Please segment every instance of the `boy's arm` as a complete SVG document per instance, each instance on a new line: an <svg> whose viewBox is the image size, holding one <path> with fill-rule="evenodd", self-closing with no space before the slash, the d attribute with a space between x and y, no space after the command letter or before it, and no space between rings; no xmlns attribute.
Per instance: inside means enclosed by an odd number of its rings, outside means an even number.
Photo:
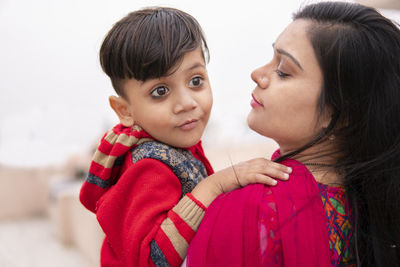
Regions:
<svg viewBox="0 0 400 267"><path fill-rule="evenodd" d="M154 239L151 243L151 258L156 265L157 266L165 266L166 261L171 266L180 266L186 256L188 247L196 232L204 216L205 211L205 207L189 193L182 198L173 209L168 212L168 215L161 224L161 226Z"/></svg>
<svg viewBox="0 0 400 267"><path fill-rule="evenodd" d="M132 166L122 175L117 184L110 189L98 203L97 212L98 219L107 237L108 244L125 266L155 266L153 261L167 263L171 266L180 266L186 254L187 248L204 214L205 207L189 193L180 200L182 190L179 180L168 166L154 159L143 159Z"/></svg>
<svg viewBox="0 0 400 267"><path fill-rule="evenodd" d="M273 186L277 184L276 179L287 180L292 170L290 167L262 158L256 158L248 161L241 162L232 166L216 172L200 182L192 191L192 195L207 207L208 207L215 198L222 193L226 193L244 186L255 183L261 183L267 185Z"/></svg>

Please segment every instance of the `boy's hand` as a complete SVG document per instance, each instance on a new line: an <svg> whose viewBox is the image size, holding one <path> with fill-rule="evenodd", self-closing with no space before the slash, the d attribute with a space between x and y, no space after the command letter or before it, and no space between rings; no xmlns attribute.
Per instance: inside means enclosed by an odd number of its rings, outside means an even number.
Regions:
<svg viewBox="0 0 400 267"><path fill-rule="evenodd" d="M260 183L272 186L276 185L276 179L287 180L292 170L291 168L275 162L262 158L251 159L234 165L217 172L203 180L195 187L192 193L195 197L207 207L216 197L222 193L231 191L250 184L256 183Z"/></svg>
<svg viewBox="0 0 400 267"><path fill-rule="evenodd" d="M216 182L218 187L220 188L221 192L229 192L238 188L243 187L249 184L260 183L272 186L276 185L277 181L274 179L284 180L288 180L292 169L286 166L263 158L258 158L242 162L241 162L218 172L216 174L220 173L222 175L218 175L215 177L208 177L214 179L215 178L214 182Z"/></svg>

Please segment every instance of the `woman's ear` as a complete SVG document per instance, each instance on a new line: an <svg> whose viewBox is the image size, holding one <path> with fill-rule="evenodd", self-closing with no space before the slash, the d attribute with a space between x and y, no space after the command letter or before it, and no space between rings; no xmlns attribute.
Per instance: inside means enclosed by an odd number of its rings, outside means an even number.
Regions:
<svg viewBox="0 0 400 267"><path fill-rule="evenodd" d="M330 124L333 118L333 110L330 108L326 108L320 116L320 121L322 128L327 128Z"/></svg>
<svg viewBox="0 0 400 267"><path fill-rule="evenodd" d="M109 99L109 103L110 105L117 115L119 117L120 123L126 127L130 127L134 125L134 118L132 113L130 109L130 105L128 101L121 97L114 96L110 96Z"/></svg>

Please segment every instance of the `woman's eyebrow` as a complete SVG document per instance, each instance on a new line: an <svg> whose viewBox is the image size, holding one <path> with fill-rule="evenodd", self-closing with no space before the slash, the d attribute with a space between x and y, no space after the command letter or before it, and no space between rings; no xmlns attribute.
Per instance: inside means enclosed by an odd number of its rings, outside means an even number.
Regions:
<svg viewBox="0 0 400 267"><path fill-rule="evenodd" d="M277 48L276 51L278 53L282 55L284 55L291 59L302 71L303 69L298 60L292 55L288 52L282 49ZM273 49L275 44L273 44L272 43Z"/></svg>

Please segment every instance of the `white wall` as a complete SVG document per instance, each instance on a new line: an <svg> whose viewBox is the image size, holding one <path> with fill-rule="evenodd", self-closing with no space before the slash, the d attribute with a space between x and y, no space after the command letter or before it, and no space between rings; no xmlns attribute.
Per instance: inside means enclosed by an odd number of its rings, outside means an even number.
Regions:
<svg viewBox="0 0 400 267"><path fill-rule="evenodd" d="M211 57L209 72L215 99L213 111L205 138L205 142L220 143L224 140L250 142L258 138L246 128L246 117L249 110L250 93L254 86L250 78L251 69L268 62L272 52L271 45L277 36L290 21L292 12L296 11L304 2L292 0L268 1L264 0L232 1L222 1L206 0L198 1L178 0L172 1L134 0L101 1L89 0L82 1L74 0L35 0L0 0L0 163L15 165L43 165L60 163L71 153L88 149L105 130L117 121L108 105L107 97L114 92L108 79L102 72L98 62L98 50L104 36L114 23L129 12L142 7L157 5L172 6L188 12L198 19L204 30L210 47Z"/></svg>

